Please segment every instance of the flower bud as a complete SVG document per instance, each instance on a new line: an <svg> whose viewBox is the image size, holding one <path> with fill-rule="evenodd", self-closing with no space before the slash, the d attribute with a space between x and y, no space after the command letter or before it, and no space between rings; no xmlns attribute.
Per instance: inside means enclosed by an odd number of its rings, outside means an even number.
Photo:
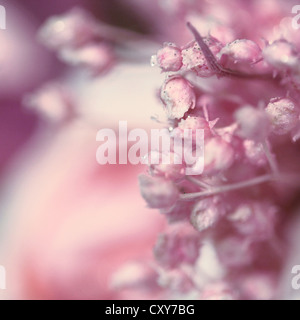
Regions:
<svg viewBox="0 0 300 320"><path fill-rule="evenodd" d="M43 118L47 121L54 123L58 123L63 121L70 117L74 114L75 108L73 100L71 95L65 87L58 83L48 83L35 92L26 96L25 97L24 102L25 106L36 111Z"/></svg>
<svg viewBox="0 0 300 320"><path fill-rule="evenodd" d="M263 54L264 60L274 67L281 70L289 69L298 70L299 68L299 58L298 53L295 49L292 44L284 40L277 40L263 49Z"/></svg>
<svg viewBox="0 0 300 320"><path fill-rule="evenodd" d="M170 270L170 269L163 268L159 268L158 271L158 279L156 279L156 281L162 289L163 288L168 289L168 291L173 292L184 294L188 294L188 293L195 288L193 279L183 270L179 269L180 268Z"/></svg>
<svg viewBox="0 0 300 320"><path fill-rule="evenodd" d="M220 202L220 197L213 197L207 199L201 200L197 203L193 209L191 216L191 222L195 229L199 231L203 231L211 227L213 227L226 212L225 204Z"/></svg>
<svg viewBox="0 0 300 320"><path fill-rule="evenodd" d="M151 151L147 156L150 170L150 174L157 177L164 177L164 178L176 181L182 179L185 174L185 170L182 157L172 152L168 152L163 154L158 151Z"/></svg>
<svg viewBox="0 0 300 320"><path fill-rule="evenodd" d="M264 110L256 109L250 106L244 106L235 112L235 117L239 126L239 135L243 138L250 139L256 141L263 141L267 136L270 130L270 121L267 114Z"/></svg>
<svg viewBox="0 0 300 320"><path fill-rule="evenodd" d="M249 71L253 64L261 59L262 55L261 49L259 47L255 42L245 39L240 40L236 40L228 44L218 53L217 57L222 65L227 68L244 71Z"/></svg>
<svg viewBox="0 0 300 320"><path fill-rule="evenodd" d="M209 140L205 145L204 157L205 163L204 174L211 174L226 170L233 164L235 157L234 150L230 144L225 141L222 138L216 137Z"/></svg>
<svg viewBox="0 0 300 320"><path fill-rule="evenodd" d="M194 109L196 101L196 97L191 85L187 80L182 77L177 76L171 78L166 81L161 90L161 98L167 110L168 118L171 119L178 119L182 118L187 111L191 109Z"/></svg>
<svg viewBox="0 0 300 320"><path fill-rule="evenodd" d="M89 70L94 74L98 74L107 70L113 65L114 61L114 54L112 48L107 44L101 43L103 44L90 44L78 49L68 48L62 50L59 54L59 58L63 61L71 65L85 68Z"/></svg>
<svg viewBox="0 0 300 320"><path fill-rule="evenodd" d="M228 218L232 223L239 233L252 238L256 240L267 240L273 236L276 222L276 215L277 211L276 207L266 202L260 202L251 202L242 204L236 208L236 210L229 215Z"/></svg>
<svg viewBox="0 0 300 320"><path fill-rule="evenodd" d="M261 143L258 143L252 140L247 139L243 141L243 144L245 155L247 159L250 163L251 164L259 167L267 164L267 160L266 155L264 151L264 149Z"/></svg>
<svg viewBox="0 0 300 320"><path fill-rule="evenodd" d="M245 268L246 266L250 266L253 261L255 257L255 252L251 246L251 242L247 238L235 235L229 235L224 238L218 241L216 244L217 253L220 261L224 267L233 268Z"/></svg>
<svg viewBox="0 0 300 320"><path fill-rule="evenodd" d="M228 283L221 281L217 281L219 282L210 283L204 287L200 297L200 300L235 300L238 298L237 291L232 288Z"/></svg>
<svg viewBox="0 0 300 320"><path fill-rule="evenodd" d="M160 178L147 176L148 175L139 175L139 182L141 194L147 203L150 208L166 208L170 207L175 204L179 197L179 192L175 185L171 181Z"/></svg>
<svg viewBox="0 0 300 320"><path fill-rule="evenodd" d="M171 71L179 71L182 65L182 63L181 50L173 44L169 43L164 45L163 49L158 50L157 54L151 58L152 65L158 65L162 70L166 72Z"/></svg>
<svg viewBox="0 0 300 320"><path fill-rule="evenodd" d="M204 131L204 139L208 139L212 136L212 132L208 121L201 117L192 117L190 116L185 119L186 120L182 119L180 122L178 126L178 127L182 132L186 129L190 129L193 130L193 139L197 138L196 137L196 133L195 135L197 129L203 129Z"/></svg>
<svg viewBox="0 0 300 320"><path fill-rule="evenodd" d="M208 66L207 61L201 49L196 41L192 41L192 42L182 49L182 59L183 69L194 71L198 76L207 77L213 75L213 73ZM220 42L213 38L203 38L204 42L206 43L213 54L216 55L220 51L222 46Z"/></svg>
<svg viewBox="0 0 300 320"><path fill-rule="evenodd" d="M44 44L48 47L52 49L60 49L63 47L77 47L82 45L86 43L94 38L96 34L96 23L90 16L90 15L81 9L76 8L63 15L51 17L46 22L42 27L39 32L39 37Z"/></svg>
<svg viewBox="0 0 300 320"><path fill-rule="evenodd" d="M271 272L263 271L258 271L242 276L239 282L243 296L245 300L270 300L275 299L277 292L277 287L276 274Z"/></svg>
<svg viewBox="0 0 300 320"><path fill-rule="evenodd" d="M283 135L289 132L295 128L299 122L299 111L294 102L289 99L285 98L271 100L266 109L266 113L269 115L272 125L272 132L278 135Z"/></svg>
<svg viewBox="0 0 300 320"><path fill-rule="evenodd" d="M166 233L160 235L154 248L154 254L158 262L162 265L168 268L174 268L183 263L192 264L196 261L199 255L200 241L199 234L195 230L188 226L184 225L184 228L179 228L182 226L177 226L173 228Z"/></svg>

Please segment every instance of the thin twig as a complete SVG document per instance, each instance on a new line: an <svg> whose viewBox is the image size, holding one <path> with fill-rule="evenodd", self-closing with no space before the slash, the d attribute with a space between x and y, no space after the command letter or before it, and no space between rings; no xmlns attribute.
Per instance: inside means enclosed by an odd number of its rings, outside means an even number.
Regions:
<svg viewBox="0 0 300 320"><path fill-rule="evenodd" d="M273 75L269 74L250 74L237 71L225 68L220 65L208 46L204 41L202 37L193 25L189 22L187 22L187 26L190 30L203 53L206 59L207 63L209 67L218 77L227 76L236 77L242 79L250 79L269 80L274 79Z"/></svg>
<svg viewBox="0 0 300 320"><path fill-rule="evenodd" d="M186 180L187 180L202 188L207 189L212 188L210 187L212 186L207 183L203 181L199 180L198 179L191 176L186 176Z"/></svg>
<svg viewBox="0 0 300 320"><path fill-rule="evenodd" d="M246 188L264 183L269 182L275 179L276 178L272 175L269 174L261 176L245 181L231 184L227 185L224 185L212 188L209 190L207 190L199 192L182 194L180 198L182 199L180 200L192 200L197 198L210 196L215 195L221 193L228 192L244 188Z"/></svg>
<svg viewBox="0 0 300 320"><path fill-rule="evenodd" d="M275 175L278 175L279 173L278 165L276 160L272 154L267 141L263 141L262 144L265 154L269 163L270 167L272 171Z"/></svg>

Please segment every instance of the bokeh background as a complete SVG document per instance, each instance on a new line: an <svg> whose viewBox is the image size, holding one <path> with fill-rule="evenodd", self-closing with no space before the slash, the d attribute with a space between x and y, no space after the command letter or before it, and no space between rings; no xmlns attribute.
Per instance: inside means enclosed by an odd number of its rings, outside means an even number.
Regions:
<svg viewBox="0 0 300 320"><path fill-rule="evenodd" d="M161 117L162 109L157 93L163 78L158 70L151 68L150 58L165 41L173 41L181 45L192 39L180 15L192 1L96 0L54 0L50 1L32 0L1 0L7 11L7 30L0 30L0 192L0 264L5 266L7 274L7 289L0 291L1 299L115 299L160 298L160 292L150 291L116 290L111 284L117 271L127 263L136 263L128 267L128 277L145 271L138 268L139 262L152 261L152 248L158 233L163 229L165 221L159 214L148 209L139 193L137 175L146 168L129 165L101 166L96 163L96 132L103 127L117 128L119 120L127 120L129 127L149 129L160 126L150 116ZM83 8L98 20L107 25L127 32L128 38L119 39L104 34L117 53L111 69L93 76L77 68L72 68L60 60L54 52L45 47L37 37L38 31L49 17L62 14L75 7ZM76 112L76 118L59 121L60 105L48 90L43 97L44 111L28 106L28 97L48 83L63 86L63 96ZM254 1L260 21L264 21L267 30L278 17L288 13L294 1L281 6L286 11L277 13L268 0ZM229 19L224 8L214 1L206 1L214 14ZM252 21L247 14L247 1L241 1L240 14ZM260 29L254 25L248 38L258 39ZM149 289L152 280L149 274ZM51 113L52 108L59 111Z"/></svg>
<svg viewBox="0 0 300 320"><path fill-rule="evenodd" d="M104 127L117 129L119 120L127 120L130 127L149 128L152 124L150 117L156 112L150 109L156 106L159 112L160 108L154 92L160 84L159 72L151 76L150 57L160 45L155 36L160 35L156 25L150 20L155 18L140 11L139 7L123 1L47 1L2 1L1 5L5 6L7 15L7 29L0 34L1 48L1 71L2 83L0 91L1 119L0 130L2 139L0 151L1 197L1 263L7 270L7 289L0 292L3 299L96 299L125 298L110 289L111 275L127 261L143 261L151 258L153 245L157 234L163 224L161 219L148 210L139 193L137 176L144 168L130 165L100 166L96 161L96 132ZM77 6L90 12L98 20L114 26L131 29L142 39L146 35L155 35L151 43L152 48L145 54L141 52L140 58L130 59L130 50L126 52L128 59L120 60L109 73L95 77L67 66L62 62L38 40L38 31L49 17L62 14ZM46 90L41 102L47 108L45 113L26 107L26 98L47 83L62 84L72 98L73 105L80 115L72 120L58 124L59 113L54 112L52 119L46 111L60 109L60 103Z"/></svg>

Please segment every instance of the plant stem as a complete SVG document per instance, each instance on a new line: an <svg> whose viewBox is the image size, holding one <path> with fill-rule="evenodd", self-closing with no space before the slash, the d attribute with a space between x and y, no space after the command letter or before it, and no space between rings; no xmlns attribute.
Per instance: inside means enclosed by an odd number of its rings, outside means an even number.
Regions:
<svg viewBox="0 0 300 320"><path fill-rule="evenodd" d="M215 187L211 188L211 189L199 192L183 194L180 196L181 200L193 200L202 197L206 197L214 195L221 193L228 192L244 188L246 188L264 183L269 182L275 179L274 175L267 174L267 175L260 176L246 181Z"/></svg>
<svg viewBox="0 0 300 320"><path fill-rule="evenodd" d="M269 80L271 80L275 78L270 74L251 74L225 68L220 65L208 46L207 45L204 41L202 37L193 25L189 22L187 22L187 26L192 33L195 39L203 53L204 56L210 69L219 77L227 76L232 77L243 79Z"/></svg>
<svg viewBox="0 0 300 320"><path fill-rule="evenodd" d="M263 141L262 144L264 151L270 166L273 173L273 174L278 175L279 173L278 165L275 158L274 157L271 152L267 141Z"/></svg>

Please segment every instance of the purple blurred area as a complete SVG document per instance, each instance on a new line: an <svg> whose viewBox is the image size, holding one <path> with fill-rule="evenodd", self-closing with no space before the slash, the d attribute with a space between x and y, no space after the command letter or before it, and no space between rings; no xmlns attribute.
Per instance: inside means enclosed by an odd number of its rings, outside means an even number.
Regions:
<svg viewBox="0 0 300 320"><path fill-rule="evenodd" d="M0 178L10 160L32 135L37 127L38 120L35 114L24 109L22 105L23 96L41 83L56 76L63 68L62 64L41 45L36 40L36 33L40 25L44 19L53 14L61 12L72 6L79 1L59 1L43 2L34 0L24 1L5 0L0 3L6 8L7 20L7 30L3 31L1 29L0 38L1 40L5 34L10 34L13 23L13 32L20 32L23 27L23 21L18 23L16 28L15 22L21 15L26 25L26 38L27 48L30 48L39 55L39 61L30 61L30 57L25 56L22 63L34 67L34 64L39 64L40 73L31 79L32 69L26 68L26 74L20 74L17 72L13 75L9 72L9 68L5 68L4 75L2 71L2 87L0 84L0 134L1 138L0 149ZM18 80L15 85L10 85L8 90L6 90L7 81L12 84L16 78ZM2 62L6 63L6 57L2 57ZM22 81L23 77L28 77L28 81ZM2 69L0 60L0 74Z"/></svg>
<svg viewBox="0 0 300 320"><path fill-rule="evenodd" d="M264 38L272 42L290 22L291 5L296 1L270 0L232 0L225 2L218 0L51 0L2 0L0 5L6 8L6 30L0 30L0 203L0 262L7 270L7 290L0 293L6 299L138 299L142 298L161 299L168 297L203 297L201 290L212 297L225 294L234 297L237 286L254 298L274 296L275 274L279 279L286 245L280 238L290 224L289 219L299 201L299 193L287 188L257 187L251 180L275 167L274 177L268 173L267 183L277 180L276 164L272 166L272 152L253 133L256 128L271 127L265 116L259 127L249 125L252 137L239 135L240 124L235 116L238 107L259 106L277 96L285 96L286 88L272 81L260 82L264 75L231 69L247 81L242 84L239 78L224 77L222 81L214 77L200 79L200 71L209 59L196 50L194 39L186 24L189 20L203 37L216 37L218 54L236 38L262 44ZM171 133L180 124L185 126L190 116L208 132L209 151L208 176L204 180L184 181L174 181L153 192L155 201L173 186L175 197L168 210L163 207L160 215L146 204L140 193L138 177L147 167L128 164L100 165L95 158L97 146L101 140L96 138L98 130L108 128L117 131L119 121L128 121L128 129L141 128L148 131L165 125ZM165 42L176 44L179 50L179 72L174 78L190 75L190 79L183 79L189 100L184 107L186 112L169 122L164 111L181 107L182 87L173 91L175 98L164 97L162 83L168 84L171 74L153 67ZM286 137L276 137L273 152L280 155L279 167L299 172L299 153L296 144L286 143ZM171 250L160 244L159 232L179 234L181 222L189 227L184 232L182 249L170 236ZM191 202L181 206L180 198L191 192L207 190L208 200L198 211L198 195L192 195ZM249 68L265 59L243 57L233 62ZM284 213L277 238L273 204L280 207ZM204 233L192 246L184 244L185 237L195 233L195 229ZM159 170L153 181L169 180L169 174ZM115 150L122 150L124 134L118 132ZM159 255L153 256L154 243L161 245L161 261ZM178 222L179 229L165 226L167 219ZM244 180L248 189L231 193ZM213 228L211 239L206 243L206 228ZM198 216L205 228L196 226L192 218ZM256 124L256 112L250 107L255 116L252 122L245 115L245 123ZM176 267L162 263L164 259L174 261ZM184 261L185 250L195 258ZM299 44L298 36L294 31L289 34ZM211 290L208 284L215 282L217 286ZM203 65L194 61L200 56ZM253 186L253 193L247 190Z"/></svg>
<svg viewBox="0 0 300 320"><path fill-rule="evenodd" d="M40 26L48 17L66 12L69 9L78 6L88 9L96 17L107 23L128 28L141 33L150 33L156 31L148 29L151 23L147 23L147 19L141 18L137 13L133 11L129 1L125 2L116 0L112 0L108 1L104 0L99 1L95 0L55 0L51 1L29 0L25 1L9 0L4 0L0 3L6 8L7 14L7 30L0 32L0 42L3 37L8 35L8 42L18 42L18 39L26 42L26 48L20 44L13 48L14 52L22 52L20 56L16 53L16 57L9 57L9 53L0 58L0 72L2 85L0 85L0 134L1 138L0 149L0 176L1 178L10 160L21 148L32 135L37 127L38 123L37 115L23 108L22 103L24 95L48 80L56 78L66 70L66 66L59 61L55 56L40 44L36 39L36 34ZM21 64L26 67L24 69L8 65ZM7 65L6 66L3 72L3 65ZM12 40L10 34L14 36ZM5 42L1 44L5 47Z"/></svg>

